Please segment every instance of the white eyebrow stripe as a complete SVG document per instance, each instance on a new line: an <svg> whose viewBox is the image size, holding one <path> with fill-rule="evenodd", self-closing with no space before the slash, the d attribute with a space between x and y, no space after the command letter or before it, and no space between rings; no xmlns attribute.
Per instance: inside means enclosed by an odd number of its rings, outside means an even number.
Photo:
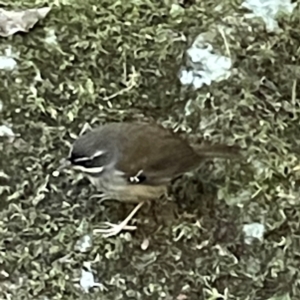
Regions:
<svg viewBox="0 0 300 300"><path fill-rule="evenodd" d="M75 162L88 161L92 159L89 157L80 157L82 158L78 158L73 161Z"/></svg>
<svg viewBox="0 0 300 300"><path fill-rule="evenodd" d="M106 153L106 152L107 151L99 150L93 154L92 158L94 158L102 155Z"/></svg>
<svg viewBox="0 0 300 300"><path fill-rule="evenodd" d="M73 169L81 171L87 173L95 174L103 172L104 168L103 166L101 167L86 168L82 166L75 165L73 168Z"/></svg>
<svg viewBox="0 0 300 300"><path fill-rule="evenodd" d="M105 152L106 154L106 151L100 150L96 152L90 157L83 157L75 159L74 162L82 162L91 160L104 154Z"/></svg>

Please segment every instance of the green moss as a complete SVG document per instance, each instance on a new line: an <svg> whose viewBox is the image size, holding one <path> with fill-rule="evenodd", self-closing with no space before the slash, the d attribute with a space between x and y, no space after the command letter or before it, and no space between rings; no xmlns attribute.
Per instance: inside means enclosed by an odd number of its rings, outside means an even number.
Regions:
<svg viewBox="0 0 300 300"><path fill-rule="evenodd" d="M299 84L297 84L299 59L299 9L295 10L293 17L279 20L284 32L276 34L267 34L260 22L249 32L247 22L237 18L223 19L236 11L244 15L232 1L224 2L223 8L215 11L213 1L202 1L183 11L170 14L171 4L156 1L76 1L55 1L61 6L54 6L49 15L27 34L18 34L2 40L0 51L11 45L14 52L19 52L18 69L11 73L1 71L0 97L4 105L1 120L12 123L15 131L21 134L23 142L13 143L1 139L0 169L8 175L10 179L0 178L6 188L0 190L0 270L0 299L173 299L185 295L190 299L231 299L250 300L299 299L298 277L299 263L299 174L293 169L297 164L299 130ZM175 183L171 191L176 213L161 216L165 203L157 203L142 209L138 216L138 230L105 240L99 236L93 237L93 248L84 253L74 250L77 241L104 220L119 221L132 209L131 205L112 202L99 205L96 200L87 201L94 191L80 176L63 174L56 178L51 175L58 165L59 160L67 154L71 134L78 134L85 121L96 125L106 121L141 120L154 119L170 127L179 127L201 138L204 124L213 142L238 143L245 148L245 161L232 163L221 161L205 165L201 174L196 173ZM232 31L226 38L237 73L227 80L196 91L181 86L177 78L177 73L183 61L183 53L198 33L214 30L219 23L230 27ZM108 290L97 289L86 295L74 286L73 279L79 276L82 262L96 260L92 265L98 282L104 283ZM264 223L267 230L264 241L250 246L243 244L242 224L252 222ZM217 32L213 45L225 54L226 48L221 34ZM34 1L13 1L9 7L34 7ZM44 39L51 30L55 31L58 44L47 44ZM192 100L191 115L185 116L185 105ZM142 251L141 246L145 238L149 239L149 248ZM132 88L127 88L131 73L135 75ZM187 42L180 40L180 35L185 35ZM60 260L69 253L68 260Z"/></svg>

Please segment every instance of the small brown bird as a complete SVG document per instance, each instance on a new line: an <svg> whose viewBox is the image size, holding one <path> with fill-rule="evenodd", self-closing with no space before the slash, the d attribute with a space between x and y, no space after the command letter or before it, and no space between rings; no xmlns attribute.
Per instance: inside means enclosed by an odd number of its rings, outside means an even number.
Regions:
<svg viewBox="0 0 300 300"><path fill-rule="evenodd" d="M135 229L136 227L127 225L129 221L140 208L145 201L156 199L166 193L168 184L177 177L198 167L205 159L215 157L232 158L238 154L238 146L213 145L194 148L186 141L174 133L158 125L143 123L110 123L86 132L75 141L67 158L61 168L70 165L74 169L84 172L99 191L103 193L103 199L113 199L125 202L139 203L123 222L117 225L106 222L110 229L98 229L97 232L106 233L106 237L118 234L122 229Z"/></svg>

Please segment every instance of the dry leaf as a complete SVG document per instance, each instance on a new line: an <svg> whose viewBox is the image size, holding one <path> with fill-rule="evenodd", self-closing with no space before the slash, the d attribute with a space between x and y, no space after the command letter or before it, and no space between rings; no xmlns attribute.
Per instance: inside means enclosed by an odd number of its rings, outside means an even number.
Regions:
<svg viewBox="0 0 300 300"><path fill-rule="evenodd" d="M46 17L46 15L50 12L51 8L49 7L42 8L34 9L29 9L21 11L8 11L0 8L0 36L5 37L15 34L17 32L27 32L40 20Z"/></svg>

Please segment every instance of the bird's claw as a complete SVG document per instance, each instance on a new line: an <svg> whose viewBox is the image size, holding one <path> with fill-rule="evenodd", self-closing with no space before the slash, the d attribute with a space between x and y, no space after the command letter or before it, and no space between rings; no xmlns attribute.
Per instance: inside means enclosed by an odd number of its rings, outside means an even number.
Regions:
<svg viewBox="0 0 300 300"><path fill-rule="evenodd" d="M99 233L105 234L104 235L104 237L108 237L116 235L125 229L126 230L136 230L136 228L138 227L134 226L127 225L128 223L136 213L142 206L144 202L140 202L123 221L119 224L115 224L108 222L103 223L110 228L104 229L96 229L92 232L96 234Z"/></svg>
<svg viewBox="0 0 300 300"><path fill-rule="evenodd" d="M105 225L110 228L102 229L94 229L93 232L95 234L99 234L99 233L103 234L103 237L106 238L119 234L122 230L135 230L138 228L135 226L127 225L122 222L120 224L116 224L108 222L104 222L104 226Z"/></svg>

